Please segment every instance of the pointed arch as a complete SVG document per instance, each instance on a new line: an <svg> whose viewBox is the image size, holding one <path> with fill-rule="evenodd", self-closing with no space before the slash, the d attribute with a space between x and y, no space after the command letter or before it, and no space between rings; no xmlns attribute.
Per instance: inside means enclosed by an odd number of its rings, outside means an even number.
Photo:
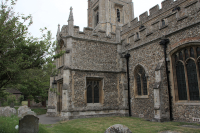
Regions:
<svg viewBox="0 0 200 133"><path fill-rule="evenodd" d="M136 95L140 96L144 95L148 95L147 84L147 77L145 71L145 70L141 65L137 65L135 68L134 73L135 78L136 76L135 81L135 91Z"/></svg>

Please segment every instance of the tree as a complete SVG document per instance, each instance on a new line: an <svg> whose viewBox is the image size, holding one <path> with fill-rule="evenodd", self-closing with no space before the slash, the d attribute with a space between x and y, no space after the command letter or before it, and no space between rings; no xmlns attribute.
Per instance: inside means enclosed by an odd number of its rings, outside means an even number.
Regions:
<svg viewBox="0 0 200 133"><path fill-rule="evenodd" d="M32 24L32 20L31 16L25 17L21 15L17 15L12 11L16 0L7 0L1 3L0 12L0 68L0 94L3 94L3 87L10 85L15 85L21 83L23 78L27 77L25 73L33 74L33 70L39 74L41 74L44 69L46 64L52 64L53 58L59 57L61 55L53 55L53 53L55 45L52 45L51 40L51 34L49 30L46 35L44 33L40 39L31 37L28 37L28 27ZM33 78L33 82L40 82L35 80L36 78L31 76ZM11 6L8 6L8 2L11 2ZM30 24L25 25L28 20ZM43 32L47 29L45 28L42 32ZM40 89L39 93L42 93ZM19 21L23 20L23 22Z"/></svg>

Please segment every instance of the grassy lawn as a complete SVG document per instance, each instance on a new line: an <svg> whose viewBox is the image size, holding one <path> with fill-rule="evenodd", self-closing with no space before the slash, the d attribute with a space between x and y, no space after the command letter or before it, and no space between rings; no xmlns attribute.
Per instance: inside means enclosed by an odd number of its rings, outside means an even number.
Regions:
<svg viewBox="0 0 200 133"><path fill-rule="evenodd" d="M34 109L30 109L33 111L38 115L46 114L47 110L48 109L36 108Z"/></svg>
<svg viewBox="0 0 200 133"><path fill-rule="evenodd" d="M22 106L27 105L28 107L28 101L22 101Z"/></svg>
<svg viewBox="0 0 200 133"><path fill-rule="evenodd" d="M182 125L193 125L200 126L200 124L196 124L177 122L167 122L161 123L145 121L145 120L139 118L119 117L103 117L101 118L93 118L79 119L62 122L57 123L59 124L48 125L44 125L40 124L39 127L39 133L90 133L104 133L106 129L112 125L117 124L122 124L126 126L134 133L157 133L159 132L168 130L175 131L182 133L200 133L200 129L196 129L183 127L179 127ZM17 116L14 116L10 117L0 117L0 133L17 133L17 131L14 126L18 125L18 122L19 118L15 117Z"/></svg>

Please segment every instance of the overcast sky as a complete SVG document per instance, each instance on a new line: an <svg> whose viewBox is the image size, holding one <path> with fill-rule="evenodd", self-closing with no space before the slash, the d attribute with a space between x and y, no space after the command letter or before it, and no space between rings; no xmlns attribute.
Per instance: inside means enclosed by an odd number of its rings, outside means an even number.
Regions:
<svg viewBox="0 0 200 133"><path fill-rule="evenodd" d="M83 30L83 27L87 27L87 9L88 3L87 5L87 0L18 0L17 4L14 9L15 13L16 12L22 13L26 15L32 14L33 20L33 25L29 28L29 32L35 37L40 37L41 35L40 31L38 30L41 28L47 27L52 32L52 36L55 38L57 31L57 25L60 24L62 28L62 25L68 25L67 21L69 16L69 10L71 6L73 7L74 19L74 24L78 26L79 26L81 31ZM134 6L134 13L135 17L137 17L141 14L146 11L149 11L149 9L157 4L159 4L160 8L161 8L161 2L164 0L133 0Z"/></svg>

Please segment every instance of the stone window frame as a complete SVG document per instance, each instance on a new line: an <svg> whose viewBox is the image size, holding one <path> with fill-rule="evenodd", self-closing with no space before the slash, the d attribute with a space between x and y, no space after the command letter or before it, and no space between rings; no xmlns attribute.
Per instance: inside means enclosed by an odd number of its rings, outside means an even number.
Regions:
<svg viewBox="0 0 200 133"><path fill-rule="evenodd" d="M142 65L139 64L135 66L137 67L134 68L134 73L133 71L134 79L133 77L134 82L133 80L134 84L133 88L134 92L134 97L137 99L145 99L149 98L149 78L148 74L146 70ZM143 95L142 93L142 95L138 95L138 90L137 86L136 73L138 69L138 67L142 67L144 71L146 77L147 85L147 95ZM143 89L141 86L141 91ZM142 85L142 82L141 83Z"/></svg>
<svg viewBox="0 0 200 133"><path fill-rule="evenodd" d="M104 100L104 77L92 76L94 77L85 77L85 94L84 92L85 96L84 94L85 104L88 106L103 106ZM87 103L87 80L96 80L100 81L100 86L99 84L100 88L99 86L100 89L99 96L100 94L99 99L99 103Z"/></svg>
<svg viewBox="0 0 200 133"><path fill-rule="evenodd" d="M60 39L62 40L58 41L58 46L60 47L57 47L57 53L59 53L63 50L65 49L65 44L64 40ZM57 68L59 68L63 66L64 66L64 54L58 58L57 59Z"/></svg>
<svg viewBox="0 0 200 133"><path fill-rule="evenodd" d="M160 20L159 27L160 31L161 30L165 28L168 27L168 22L167 18L164 18ZM165 25L163 25L163 20L164 22Z"/></svg>
<svg viewBox="0 0 200 133"><path fill-rule="evenodd" d="M96 6L94 6L92 10L93 10L93 20L92 18L93 28L94 28L99 24L100 20L100 17L99 6L97 2ZM97 17L96 19L97 14L98 12L98 18L99 16L98 20L99 20L97 24Z"/></svg>
<svg viewBox="0 0 200 133"><path fill-rule="evenodd" d="M136 32L134 35L134 41L136 42L140 40L140 32Z"/></svg>
<svg viewBox="0 0 200 133"><path fill-rule="evenodd" d="M124 11L124 5L118 4L120 3L115 3L115 7L114 5L115 9L115 15L116 23L119 22L117 23L124 24L124 15L123 17ZM120 14L120 22L116 19L118 19L117 16L117 10L119 10Z"/></svg>
<svg viewBox="0 0 200 133"><path fill-rule="evenodd" d="M190 60L190 59L194 61L196 66L197 76L198 85L199 91L199 97L200 95L200 75L198 67L198 63L200 60L200 56L198 57L197 58L197 53L196 51L198 46L200 49L200 45L196 45L188 44L186 46L178 48L171 54L171 58L172 62L171 64L173 80L172 82L173 86L173 90L174 100L176 103L177 104L188 104L186 105L200 104L200 100L190 100L190 95L189 91L188 78L186 66L188 60ZM183 63L185 76L186 83L187 99L188 100L179 100L178 87L176 72L176 66L175 55L177 55L179 59L179 53L182 52L183 59L181 60L176 61L179 62ZM193 48L194 52L194 58L192 57L190 57L190 48ZM188 51L189 56L186 60L185 57L185 49L189 50Z"/></svg>

